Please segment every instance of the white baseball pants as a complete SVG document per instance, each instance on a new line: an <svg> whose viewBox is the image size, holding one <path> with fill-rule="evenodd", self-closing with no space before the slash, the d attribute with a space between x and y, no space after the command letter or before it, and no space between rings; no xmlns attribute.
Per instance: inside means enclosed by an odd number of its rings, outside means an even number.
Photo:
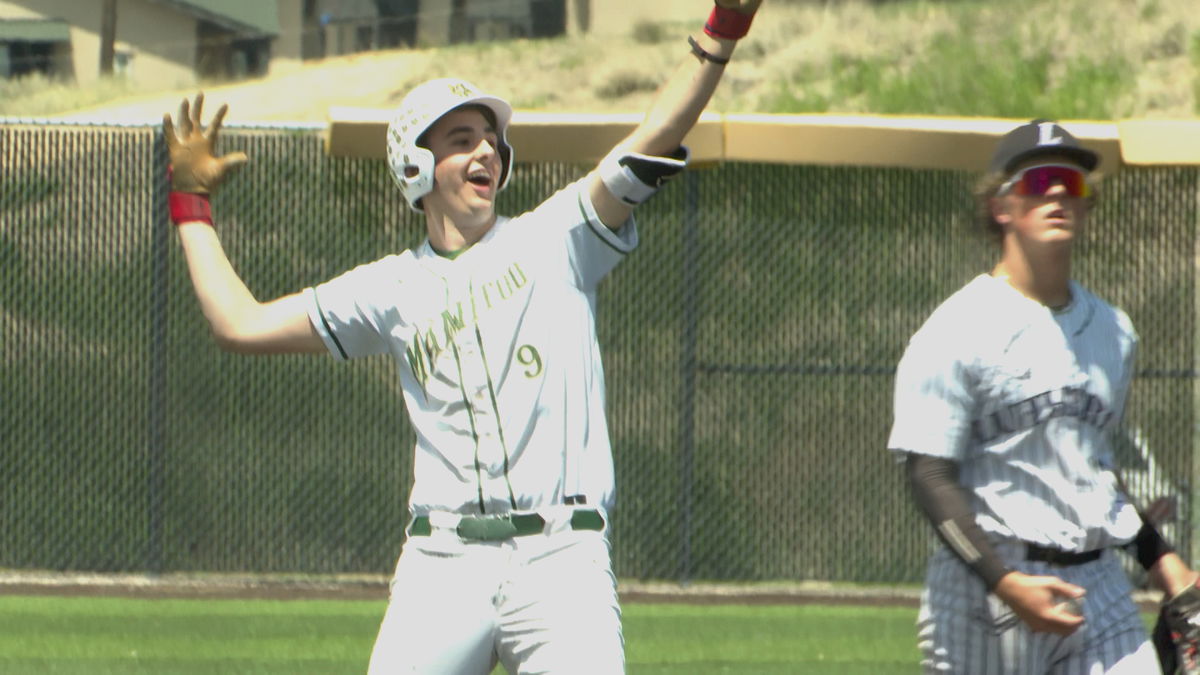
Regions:
<svg viewBox="0 0 1200 675"><path fill-rule="evenodd" d="M569 673L619 674L624 672L624 653L615 577L611 571L610 550L605 531L548 530L549 534L515 537L501 541L463 541L452 531L434 529L430 536L410 536L403 547L391 585L391 596L371 657L369 674L420 673L488 675L499 661L510 674Z"/></svg>

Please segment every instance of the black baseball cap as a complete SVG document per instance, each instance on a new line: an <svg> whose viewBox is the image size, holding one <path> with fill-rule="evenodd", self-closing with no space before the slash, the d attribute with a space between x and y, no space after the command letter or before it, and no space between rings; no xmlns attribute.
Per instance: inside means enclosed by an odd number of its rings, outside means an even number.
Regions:
<svg viewBox="0 0 1200 675"><path fill-rule="evenodd" d="M1074 136L1056 122L1039 118L1022 125L1007 133L1000 141L992 157L989 167L989 172L1010 173L1016 165L1029 158L1041 155L1058 155L1068 157L1090 172L1098 166L1100 159L1096 153L1082 146Z"/></svg>

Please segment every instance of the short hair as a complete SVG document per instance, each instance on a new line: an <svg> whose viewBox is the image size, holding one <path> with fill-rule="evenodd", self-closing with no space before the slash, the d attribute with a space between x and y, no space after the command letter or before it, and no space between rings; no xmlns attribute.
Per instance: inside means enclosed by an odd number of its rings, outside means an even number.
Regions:
<svg viewBox="0 0 1200 675"><path fill-rule="evenodd" d="M988 172L977 181L973 189L975 217L979 230L988 240L998 244L1003 239L1003 228L992 216L991 200L996 197L999 189L1007 179L1007 175L1000 172Z"/></svg>

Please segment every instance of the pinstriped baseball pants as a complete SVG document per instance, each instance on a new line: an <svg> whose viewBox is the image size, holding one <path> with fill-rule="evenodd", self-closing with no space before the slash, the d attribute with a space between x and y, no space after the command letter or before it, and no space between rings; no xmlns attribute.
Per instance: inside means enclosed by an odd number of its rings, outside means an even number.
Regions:
<svg viewBox="0 0 1200 675"><path fill-rule="evenodd" d="M1071 636L1032 632L1000 599L986 591L981 580L948 550L941 546L930 559L918 621L918 640L924 672L969 675L1142 675L1161 673L1158 661L1132 597L1132 588L1114 552L1109 551L1096 561L1075 566L1058 566L1024 560L1022 543L1002 541L995 546L1010 568L1029 574L1054 576L1087 589L1083 604L1085 623Z"/></svg>

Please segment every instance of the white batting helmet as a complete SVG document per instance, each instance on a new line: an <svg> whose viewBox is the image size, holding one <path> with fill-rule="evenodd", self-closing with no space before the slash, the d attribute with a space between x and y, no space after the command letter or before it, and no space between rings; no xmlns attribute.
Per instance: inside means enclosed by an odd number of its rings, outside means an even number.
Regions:
<svg viewBox="0 0 1200 675"><path fill-rule="evenodd" d="M469 104L482 105L494 113L502 170L497 190L503 190L511 173L514 153L506 138L507 128L512 118L512 108L506 101L483 93L470 83L456 78L443 78L428 81L417 86L406 95L387 128L387 156L392 175L410 207L417 211L423 211L418 201L433 190L435 161L431 151L417 145L419 138L441 117L455 108Z"/></svg>

